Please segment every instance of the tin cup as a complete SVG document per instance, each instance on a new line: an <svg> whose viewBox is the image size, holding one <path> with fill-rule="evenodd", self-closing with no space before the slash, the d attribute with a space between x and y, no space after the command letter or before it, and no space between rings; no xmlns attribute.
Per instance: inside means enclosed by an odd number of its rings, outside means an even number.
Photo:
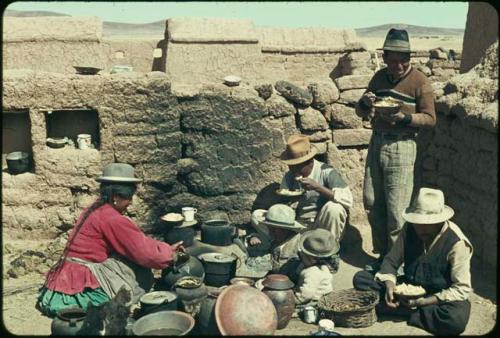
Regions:
<svg viewBox="0 0 500 338"><path fill-rule="evenodd" d="M197 209L192 207L184 207L180 210L182 210L182 214L184 218L185 221L188 222L194 221L194 216L197 211Z"/></svg>
<svg viewBox="0 0 500 338"><path fill-rule="evenodd" d="M309 323L316 323L318 318L318 312L316 308L312 306L307 306L303 309L302 313L304 322Z"/></svg>
<svg viewBox="0 0 500 338"><path fill-rule="evenodd" d="M89 134L78 134L77 137L78 148L83 150L84 149L89 149L91 146L91 135Z"/></svg>

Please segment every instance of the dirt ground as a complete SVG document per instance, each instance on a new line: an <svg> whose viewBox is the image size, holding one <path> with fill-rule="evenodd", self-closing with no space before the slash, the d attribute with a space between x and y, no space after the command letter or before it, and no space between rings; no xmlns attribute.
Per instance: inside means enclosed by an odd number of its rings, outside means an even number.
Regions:
<svg viewBox="0 0 500 338"><path fill-rule="evenodd" d="M35 308L37 287L43 283L43 277L39 274L34 273L18 278L3 279L2 298L3 321L8 332L17 335L49 335L52 319L41 315ZM370 254L370 235L368 226L357 226L349 229L346 237L339 272L335 275L336 289L340 290L352 287L352 276L374 258ZM497 315L496 306L496 286L472 282L476 292L470 298L472 305L472 313L464 335L484 335L494 329ZM396 317L381 317L374 325L364 328L346 328L338 327L336 331L343 335L430 335L421 329L408 326L406 322ZM311 331L316 329L316 325L303 323L299 318L292 318L287 327L281 330L276 331L275 335L308 335ZM42 241L4 240L3 245L7 243L14 247L14 251L37 247ZM8 262L13 258L13 254L3 255L4 270ZM14 289L19 291L14 293Z"/></svg>

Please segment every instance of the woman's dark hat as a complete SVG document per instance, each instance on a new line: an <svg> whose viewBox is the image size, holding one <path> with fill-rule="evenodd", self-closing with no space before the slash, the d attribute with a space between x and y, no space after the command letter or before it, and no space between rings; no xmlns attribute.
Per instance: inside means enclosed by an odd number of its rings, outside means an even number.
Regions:
<svg viewBox="0 0 500 338"><path fill-rule="evenodd" d="M399 29L391 28L388 33L385 40L383 47L383 51L390 51L399 52L410 53L411 51L408 33L405 29Z"/></svg>

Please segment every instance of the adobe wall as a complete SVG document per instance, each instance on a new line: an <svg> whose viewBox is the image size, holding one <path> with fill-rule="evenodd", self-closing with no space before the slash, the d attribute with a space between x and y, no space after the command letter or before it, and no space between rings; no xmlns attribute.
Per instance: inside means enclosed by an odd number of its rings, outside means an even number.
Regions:
<svg viewBox="0 0 500 338"><path fill-rule="evenodd" d="M480 64L467 73L453 77L450 81L435 86L438 121L435 129L420 134L419 150L421 155L419 171L420 185L435 187L443 190L447 202L456 212L452 220L458 224L474 245L474 261L485 272L495 271L497 264L498 210L498 42L488 49L486 56ZM495 278L494 274L490 274L489 278Z"/></svg>
<svg viewBox="0 0 500 338"><path fill-rule="evenodd" d="M462 50L464 59L461 66L461 73L467 72L480 62L486 51L494 42L498 40L499 27L498 14L497 9L487 2L469 2L466 26L463 42L463 46Z"/></svg>
<svg viewBox="0 0 500 338"><path fill-rule="evenodd" d="M11 236L54 236L61 225L70 226L83 208L95 198L98 185L93 179L99 175L104 165L115 161L130 163L136 168L138 176L145 179L129 213L145 228L154 231L160 215L189 204L198 207L200 219L206 219L212 213L225 213L234 224L247 224L257 195L266 186L280 181L286 167L277 158L284 148L286 138L295 132L307 133L320 150L320 159L332 162L342 160L339 168L346 179L351 183L357 200L352 222L361 222L364 215L361 204L360 186L363 164L370 132L356 122L352 110L341 111L341 103L336 104L338 113L325 118L319 109L311 107L298 109L296 105L275 92L265 101L252 86L243 85L235 88L214 84L186 94L172 92L169 78L163 72L114 74L97 76L71 75L23 70L4 71L3 114L22 109L29 111L34 171L11 176L4 167L2 174L2 218L4 233ZM46 114L50 111L70 114L72 110L98 111L100 145L96 149L80 150L68 145L60 150L46 146L47 129ZM322 101L329 106L334 99L315 95L317 108Z"/></svg>
<svg viewBox="0 0 500 338"><path fill-rule="evenodd" d="M251 22L226 22L232 29L206 29L207 22L200 20L190 32L182 21L170 19L165 40L102 40L98 32L101 26L95 24L91 34L74 31L75 36L57 35L47 28L53 39L19 40L12 29L4 41L3 114L26 111L30 124L30 140L35 166L33 172L17 175L2 173L2 217L4 236L55 236L60 225L70 226L80 212L97 195L95 178L106 164L117 161L132 163L144 181L129 213L144 229L157 230L159 216L188 204L198 207L200 220L222 213L236 224L248 223L252 208L270 206L272 195L257 206L254 202L261 190L279 181L286 167L275 158L283 149L287 136L299 132L307 134L320 150L319 158L335 165L352 188L355 200L350 222L365 227L367 223L362 204L362 186L365 160L371 129L355 115L353 106L362 94L375 70L384 66L379 51L367 51L356 42L352 31L298 30L291 34L291 30L255 28ZM498 55L490 53L476 73L479 77L468 74L455 78L460 61L445 60L439 52L419 51L413 53L413 63L434 81L438 103L439 123L429 136L422 133L419 174L420 183L443 188L450 204L457 212L456 220L476 246L476 259L490 267L497 259L486 252L496 246L496 208L491 204L497 201L496 184L496 155L497 126L495 82L487 79L498 79ZM98 149L80 150L68 146L63 149L51 149L46 146L48 111L71 115L73 110L89 111L89 117L97 111L99 143ZM299 86L302 96L312 97L312 102L301 106L291 97L277 91L277 80L287 80ZM104 71L95 76L75 75L72 66L77 62L97 61L104 63ZM112 64L133 64L136 73L108 74ZM243 80L239 87L226 87L221 79L228 74L240 75ZM70 45L72 51L52 55L52 47L65 48ZM153 57L154 48L162 49L162 56ZM62 20L58 27L77 27ZM475 231L480 223L481 232Z"/></svg>

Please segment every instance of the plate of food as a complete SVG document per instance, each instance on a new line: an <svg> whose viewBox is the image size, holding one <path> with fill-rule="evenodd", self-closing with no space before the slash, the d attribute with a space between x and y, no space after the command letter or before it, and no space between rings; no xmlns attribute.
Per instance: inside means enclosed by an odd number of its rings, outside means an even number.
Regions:
<svg viewBox="0 0 500 338"><path fill-rule="evenodd" d="M394 293L396 295L400 298L404 298L409 299L419 298L425 295L426 291L422 286L418 286L410 284L403 283L395 286Z"/></svg>
<svg viewBox="0 0 500 338"><path fill-rule="evenodd" d="M373 104L373 106L377 112L384 114L394 114L398 112L403 104L403 102L399 100L395 99L391 97L384 97L382 98L377 98Z"/></svg>
<svg viewBox="0 0 500 338"><path fill-rule="evenodd" d="M276 190L276 193L281 196L294 197L303 195L305 191L303 190L291 190L283 188L281 188Z"/></svg>

